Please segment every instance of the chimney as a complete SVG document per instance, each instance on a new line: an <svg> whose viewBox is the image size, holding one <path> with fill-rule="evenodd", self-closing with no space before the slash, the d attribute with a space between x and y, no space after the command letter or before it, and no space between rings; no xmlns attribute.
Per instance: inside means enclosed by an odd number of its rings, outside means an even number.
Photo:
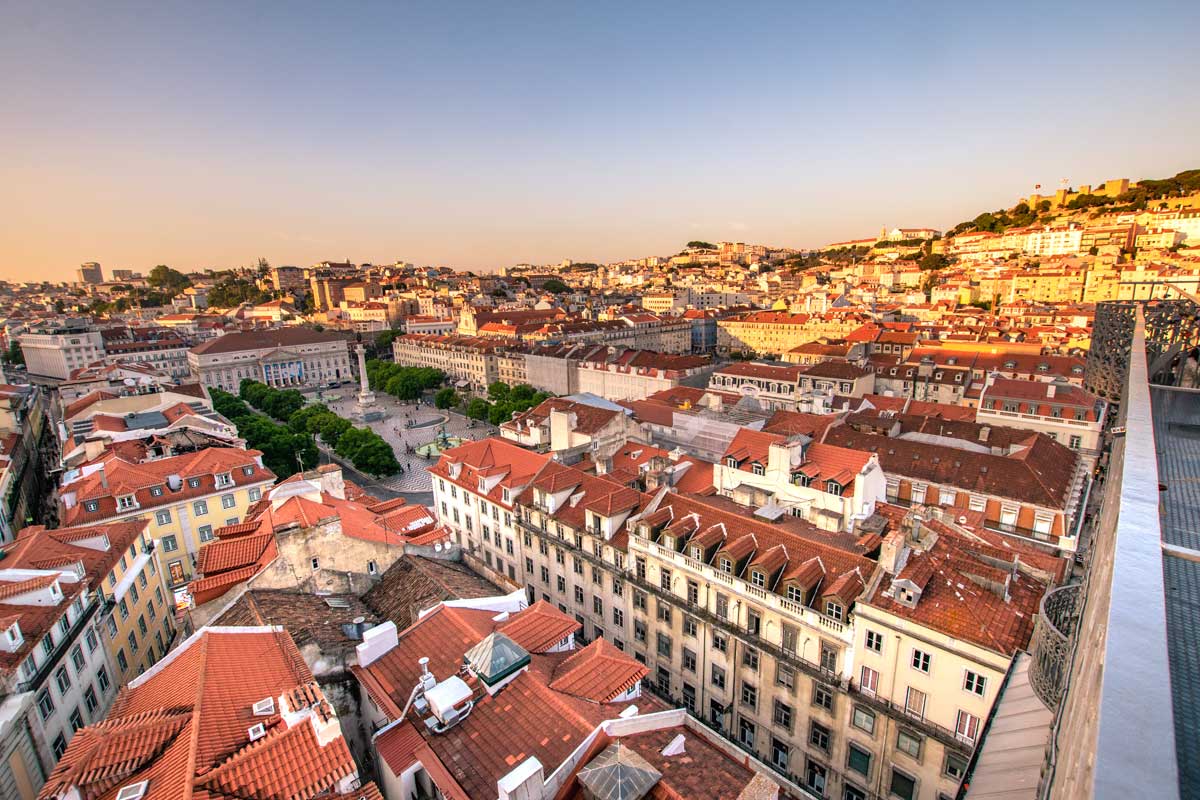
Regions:
<svg viewBox="0 0 1200 800"><path fill-rule="evenodd" d="M359 667L365 667L377 660L389 651L398 645L398 632L394 622L388 621L363 632L361 643L356 646L356 651Z"/></svg>
<svg viewBox="0 0 1200 800"><path fill-rule="evenodd" d="M536 757L531 756L497 781L498 800L542 800L545 786L543 766Z"/></svg>
<svg viewBox="0 0 1200 800"><path fill-rule="evenodd" d="M1046 391L1046 395L1047 399L1054 399L1056 391L1056 384L1052 382L1048 384Z"/></svg>
<svg viewBox="0 0 1200 800"><path fill-rule="evenodd" d="M990 426L984 425L979 428L978 438L981 443L987 443L990 437Z"/></svg>
<svg viewBox="0 0 1200 800"><path fill-rule="evenodd" d="M109 486L106 475L105 466L101 464L98 472L102 487L107 490Z"/></svg>
<svg viewBox="0 0 1200 800"><path fill-rule="evenodd" d="M907 560L908 550L903 530L896 530L888 534L884 539L881 545L879 559L879 564L888 574L895 576L903 569Z"/></svg>

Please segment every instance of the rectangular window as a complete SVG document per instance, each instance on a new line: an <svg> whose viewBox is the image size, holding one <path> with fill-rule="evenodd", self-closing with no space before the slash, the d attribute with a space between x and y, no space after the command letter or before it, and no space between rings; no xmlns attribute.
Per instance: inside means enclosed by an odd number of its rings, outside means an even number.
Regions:
<svg viewBox="0 0 1200 800"><path fill-rule="evenodd" d="M966 670L964 680L964 689L969 692L982 697L986 694L986 678L974 672Z"/></svg>
<svg viewBox="0 0 1200 800"><path fill-rule="evenodd" d="M156 522L160 525L167 525L171 523L171 514L169 510L164 510L156 512Z"/></svg>
<svg viewBox="0 0 1200 800"><path fill-rule="evenodd" d="M853 709L851 724L855 727L869 734L873 734L875 727L875 713L861 706L856 705Z"/></svg>
<svg viewBox="0 0 1200 800"><path fill-rule="evenodd" d="M791 706L776 699L773 702L773 710L772 719L774 725L790 732L793 725L794 713Z"/></svg>
<svg viewBox="0 0 1200 800"><path fill-rule="evenodd" d="M967 743L972 744L976 742L979 730L979 718L965 711L959 710L957 714L955 734L957 738Z"/></svg>
<svg viewBox="0 0 1200 800"><path fill-rule="evenodd" d="M687 648L682 648L682 670L694 673L696 671L697 659L696 654Z"/></svg>
<svg viewBox="0 0 1200 800"><path fill-rule="evenodd" d="M829 729L822 725L814 721L810 725L809 744L821 751L828 753L830 749L831 738Z"/></svg>
<svg viewBox="0 0 1200 800"><path fill-rule="evenodd" d="M211 525L203 525L198 528L199 538L202 543L213 541L213 529Z"/></svg>
<svg viewBox="0 0 1200 800"><path fill-rule="evenodd" d="M204 500L198 500L193 503L193 511L196 516L206 515L208 513L207 502Z"/></svg>
<svg viewBox="0 0 1200 800"><path fill-rule="evenodd" d="M928 653L915 648L912 650L911 664L912 668L925 674L929 674L931 661L931 655Z"/></svg>
<svg viewBox="0 0 1200 800"><path fill-rule="evenodd" d="M902 728L898 730L897 739L897 749L918 760L921 758L923 739L919 734Z"/></svg>
<svg viewBox="0 0 1200 800"><path fill-rule="evenodd" d="M102 693L106 691L110 684L106 669L102 664L98 669L96 675L98 684L100 687ZM123 652L118 654L123 657Z"/></svg>
<svg viewBox="0 0 1200 800"><path fill-rule="evenodd" d="M713 686L719 689L725 689L726 683L725 671L724 668L714 663L711 670L711 682Z"/></svg>
<svg viewBox="0 0 1200 800"><path fill-rule="evenodd" d="M865 645L866 649L878 654L882 654L883 644L883 634L872 630L867 630L865 637Z"/></svg>
<svg viewBox="0 0 1200 800"><path fill-rule="evenodd" d="M864 665L861 669L860 687L863 693L873 696L877 693L879 673L875 670Z"/></svg>
<svg viewBox="0 0 1200 800"><path fill-rule="evenodd" d="M752 749L755 747L756 733L756 727L750 720L743 718L739 718L739 742L746 747Z"/></svg>
<svg viewBox="0 0 1200 800"><path fill-rule="evenodd" d="M233 508L236 504L235 498L233 494L226 494L221 496L221 502L222 508L226 509Z"/></svg>
<svg viewBox="0 0 1200 800"><path fill-rule="evenodd" d="M657 652L661 655L670 658L672 654L672 642L670 637L662 633L657 633Z"/></svg>
<svg viewBox="0 0 1200 800"><path fill-rule="evenodd" d="M72 663L77 673L81 671L84 668L85 662L81 646L77 643L72 649L70 654Z"/></svg>
<svg viewBox="0 0 1200 800"><path fill-rule="evenodd" d="M173 552L178 549L177 541L175 535L167 535L162 538L162 543L164 552Z"/></svg>
<svg viewBox="0 0 1200 800"><path fill-rule="evenodd" d="M771 753L771 757L772 765L781 771L786 773L788 769L789 759L789 749L786 743L774 737L771 737L772 746Z"/></svg>
<svg viewBox="0 0 1200 800"><path fill-rule="evenodd" d="M776 684L784 688L790 692L794 691L795 683L795 670L781 661L777 661Z"/></svg>
<svg viewBox="0 0 1200 800"><path fill-rule="evenodd" d="M623 610L619 608L613 608L612 618L613 624L619 627L623 627Z"/></svg>
<svg viewBox="0 0 1200 800"><path fill-rule="evenodd" d="M724 634L713 632L713 648L718 651L723 653L727 652L728 646L728 641Z"/></svg>
<svg viewBox="0 0 1200 800"><path fill-rule="evenodd" d="M913 687L908 687L905 700L905 709L906 713L919 719L924 717L926 697L925 693Z"/></svg>
<svg viewBox="0 0 1200 800"><path fill-rule="evenodd" d="M865 777L869 777L872 754L868 751L852 743L848 745L847 764L847 770L857 773Z"/></svg>
<svg viewBox="0 0 1200 800"><path fill-rule="evenodd" d="M916 796L916 780L913 778L893 768L891 778L889 789L890 795L901 800L915 800Z"/></svg>
<svg viewBox="0 0 1200 800"><path fill-rule="evenodd" d="M44 688L37 693L37 704L40 716L43 721L48 719L53 713L55 707L48 689Z"/></svg>
<svg viewBox="0 0 1200 800"><path fill-rule="evenodd" d="M741 704L752 709L757 709L757 689L754 685L747 682L743 682L741 688L740 696Z"/></svg>

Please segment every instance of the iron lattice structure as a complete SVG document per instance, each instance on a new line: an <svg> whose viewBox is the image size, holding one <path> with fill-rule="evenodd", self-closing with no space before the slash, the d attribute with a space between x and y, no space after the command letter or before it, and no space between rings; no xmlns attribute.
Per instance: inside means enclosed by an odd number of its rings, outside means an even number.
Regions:
<svg viewBox="0 0 1200 800"><path fill-rule="evenodd" d="M1085 371L1085 384L1088 390L1115 404L1120 402L1128 371L1129 358L1138 307L1142 306L1145 322L1147 364L1151 383L1160 385L1200 387L1197 368L1200 357L1200 303L1190 295L1178 298L1137 301L1110 301L1097 304L1092 336Z"/></svg>

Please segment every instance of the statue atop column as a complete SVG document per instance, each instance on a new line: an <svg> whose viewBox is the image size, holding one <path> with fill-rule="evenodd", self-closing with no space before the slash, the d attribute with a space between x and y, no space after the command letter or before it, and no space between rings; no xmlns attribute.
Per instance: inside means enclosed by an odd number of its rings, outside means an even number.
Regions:
<svg viewBox="0 0 1200 800"><path fill-rule="evenodd" d="M374 392L369 387L365 359L365 346L359 343L357 350L360 379L360 390L357 396L357 409L360 415L365 419L376 400Z"/></svg>

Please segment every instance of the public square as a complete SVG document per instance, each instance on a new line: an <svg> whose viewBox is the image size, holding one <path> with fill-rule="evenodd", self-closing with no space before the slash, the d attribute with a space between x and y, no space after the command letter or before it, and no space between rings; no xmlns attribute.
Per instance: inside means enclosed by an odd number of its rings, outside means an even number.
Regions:
<svg viewBox="0 0 1200 800"><path fill-rule="evenodd" d="M381 486L404 494L430 492L433 486L427 468L436 462L436 457L426 458L416 453L416 447L436 440L443 425L447 436L451 438L458 437L465 440L480 439L498 433L498 429L485 422L470 420L458 413L435 409L425 398L421 403L401 401L391 395L376 393L375 409L383 413L383 418L366 424L391 445L404 472L377 481ZM357 416L357 387L347 385L338 390L327 393L323 402L333 411L358 425L362 425ZM337 400L330 400L330 396L338 396Z"/></svg>

